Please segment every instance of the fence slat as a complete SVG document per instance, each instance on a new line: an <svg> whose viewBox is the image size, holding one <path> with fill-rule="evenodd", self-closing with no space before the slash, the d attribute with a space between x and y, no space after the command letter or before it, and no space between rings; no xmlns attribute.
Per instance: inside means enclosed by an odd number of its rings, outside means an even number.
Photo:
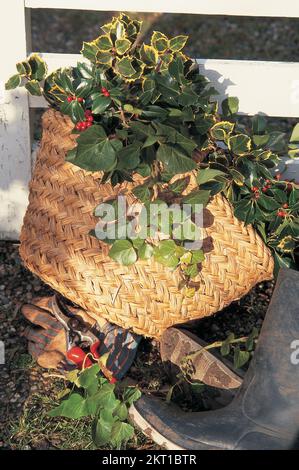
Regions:
<svg viewBox="0 0 299 470"><path fill-rule="evenodd" d="M26 40L26 14L24 6L24 0L9 0L2 9L0 35L0 55L3 59L0 68L0 185L0 238L11 239L17 239L21 225L25 209L27 205L28 185L31 175L31 154L29 109L27 92L23 89L14 90L9 92L4 90L4 84L8 77L16 72L15 67L16 62L22 60L27 55Z"/></svg>
<svg viewBox="0 0 299 470"><path fill-rule="evenodd" d="M200 59L199 61L201 72L208 77L220 93L219 100L222 100L226 95L234 96L238 96L240 101L240 113L251 115L261 112L270 116L291 117L299 117L299 63L275 62L232 60L211 60ZM49 54L43 53L43 57L49 65L49 70L72 65L76 65L77 61L82 59L81 55L67 54ZM48 105L42 98L36 97L30 97L30 107L44 107Z"/></svg>
<svg viewBox="0 0 299 470"><path fill-rule="evenodd" d="M112 3L96 0L25 0L26 7L33 8L69 9L107 11L160 12L217 15L256 16L275 17L299 17L299 3L295 0L284 0L283 2L276 0L214 0L210 1L204 0L190 0L187 2L180 0L152 0L148 1L132 0L114 0Z"/></svg>

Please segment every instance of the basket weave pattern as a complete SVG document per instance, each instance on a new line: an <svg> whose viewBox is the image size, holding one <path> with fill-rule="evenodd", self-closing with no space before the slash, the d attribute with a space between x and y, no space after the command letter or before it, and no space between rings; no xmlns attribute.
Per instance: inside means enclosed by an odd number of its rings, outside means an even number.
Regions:
<svg viewBox="0 0 299 470"><path fill-rule="evenodd" d="M75 145L75 135L71 134L73 126L69 118L51 109L43 115L43 136L30 187L29 205L24 220L21 236L20 254L27 268L56 290L89 312L95 319L101 316L112 322L146 336L159 337L165 329L172 325L211 315L246 293L258 282L272 278L273 260L269 250L251 226L246 226L234 217L231 206L223 196L218 195L212 199L207 208L213 219L212 224L204 229L206 237L212 242L196 281L201 285L193 298L186 298L179 286L181 274L164 267L153 260L141 261L130 267L119 265L108 256L109 246L90 236L89 231L95 227L97 220L93 215L94 208L102 201L121 192L129 192L133 183L126 183L113 187L108 183L100 184L101 173L90 173L64 161L65 153Z"/></svg>

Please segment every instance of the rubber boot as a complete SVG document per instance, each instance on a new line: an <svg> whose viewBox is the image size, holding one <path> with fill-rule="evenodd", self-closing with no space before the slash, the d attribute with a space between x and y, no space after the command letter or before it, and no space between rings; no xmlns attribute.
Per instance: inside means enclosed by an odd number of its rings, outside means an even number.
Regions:
<svg viewBox="0 0 299 470"><path fill-rule="evenodd" d="M262 449L266 450L298 448L299 424L299 279L299 272L285 269L280 271L276 285L262 328L255 353L240 389L233 401L227 407L214 411L185 413L175 406L152 398L143 397L132 407L130 414L134 422L141 427L144 432L161 445L169 449L199 450L210 449L245 449L249 450Z"/></svg>

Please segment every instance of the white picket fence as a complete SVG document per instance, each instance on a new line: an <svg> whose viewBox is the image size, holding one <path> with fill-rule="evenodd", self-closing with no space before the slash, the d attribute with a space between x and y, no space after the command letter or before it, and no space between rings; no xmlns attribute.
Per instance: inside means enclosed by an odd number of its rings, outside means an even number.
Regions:
<svg viewBox="0 0 299 470"><path fill-rule="evenodd" d="M29 98L25 90L4 91L4 84L8 77L15 72L15 63L26 57L31 52L30 12L32 8L73 9L81 10L158 12L273 17L288 17L299 18L299 2L292 0L217 0L210 1L204 0L142 0L115 0L111 3L98 0L9 0L1 9L0 48L1 65L0 72L0 238L17 240L27 204L28 188L32 167L32 131L30 124L30 109L46 107L45 100L35 97ZM201 70L213 83L220 92L220 101L225 95L238 96L240 101L240 113L250 115L261 112L270 116L291 117L299 117L299 63L232 60L211 60L199 59ZM66 54L51 54L44 52L43 56L52 70L61 66L75 64L79 56ZM294 177L299 161L288 166L288 177Z"/></svg>

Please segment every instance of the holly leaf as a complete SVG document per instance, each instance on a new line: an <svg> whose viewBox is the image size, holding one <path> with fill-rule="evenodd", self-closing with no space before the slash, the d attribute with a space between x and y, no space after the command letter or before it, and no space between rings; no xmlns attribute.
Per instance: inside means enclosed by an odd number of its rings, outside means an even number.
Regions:
<svg viewBox="0 0 299 470"><path fill-rule="evenodd" d="M7 90L11 90L16 88L21 85L21 80L22 80L20 75L18 74L16 74L9 78L9 79L5 84L5 89Z"/></svg>
<svg viewBox="0 0 299 470"><path fill-rule="evenodd" d="M251 141L250 137L245 134L239 134L229 137L228 142L228 146L231 151L235 154L239 156L245 155L246 154L250 152L251 148Z"/></svg>
<svg viewBox="0 0 299 470"><path fill-rule="evenodd" d="M188 36L183 35L179 35L169 40L169 49L173 52L177 52L184 48L185 45L188 39Z"/></svg>
<svg viewBox="0 0 299 470"><path fill-rule="evenodd" d="M131 47L131 43L128 39L124 38L120 38L122 39L117 39L115 43L115 47L117 54L122 55L126 53L130 48Z"/></svg>
<svg viewBox="0 0 299 470"><path fill-rule="evenodd" d="M41 96L42 94L42 90L37 80L29 80L25 85L25 87L31 95L36 96Z"/></svg>
<svg viewBox="0 0 299 470"><path fill-rule="evenodd" d="M128 57L125 57L121 59L117 59L116 66L117 71L122 75L125 77L129 78L133 76L136 72L136 69L132 66L133 59L132 59Z"/></svg>
<svg viewBox="0 0 299 470"><path fill-rule="evenodd" d="M167 50L169 45L168 40L168 39L163 33L156 31L154 31L151 38L151 44L154 49L159 53L163 53Z"/></svg>
<svg viewBox="0 0 299 470"><path fill-rule="evenodd" d="M101 114L110 106L111 102L111 98L103 95L104 94L98 93L94 93L92 96L92 112L95 114Z"/></svg>

